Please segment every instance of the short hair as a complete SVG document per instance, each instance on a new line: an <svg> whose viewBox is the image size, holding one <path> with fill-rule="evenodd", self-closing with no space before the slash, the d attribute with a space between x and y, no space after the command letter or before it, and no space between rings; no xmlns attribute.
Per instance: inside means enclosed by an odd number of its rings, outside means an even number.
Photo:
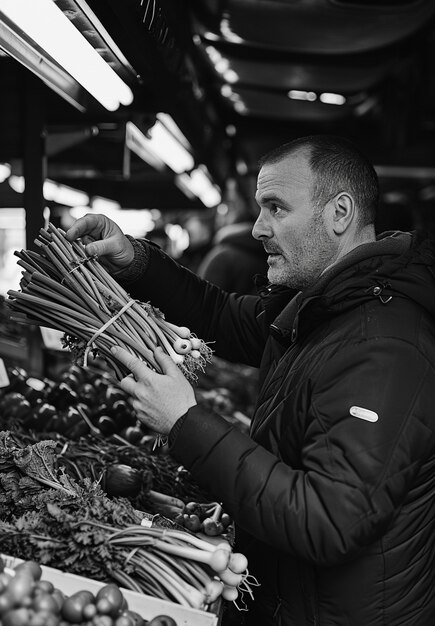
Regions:
<svg viewBox="0 0 435 626"><path fill-rule="evenodd" d="M355 200L358 213L358 222L361 227L374 223L379 203L379 181L375 169L366 156L349 140L339 136L331 135L311 135L295 139L272 150L263 156L259 162L259 166L276 163L282 160L299 150L307 150L309 163L315 178L312 199L317 208L321 208L331 199L341 191L348 191Z"/></svg>

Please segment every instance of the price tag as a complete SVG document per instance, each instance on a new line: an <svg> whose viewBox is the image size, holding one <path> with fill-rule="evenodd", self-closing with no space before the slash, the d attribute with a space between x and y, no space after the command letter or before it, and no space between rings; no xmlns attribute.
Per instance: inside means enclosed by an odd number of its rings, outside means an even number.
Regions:
<svg viewBox="0 0 435 626"><path fill-rule="evenodd" d="M64 350L61 340L63 338L64 332L45 327L40 327L42 339L45 347L52 350Z"/></svg>
<svg viewBox="0 0 435 626"><path fill-rule="evenodd" d="M0 388L6 387L10 385L10 383L5 365L3 359L0 358Z"/></svg>

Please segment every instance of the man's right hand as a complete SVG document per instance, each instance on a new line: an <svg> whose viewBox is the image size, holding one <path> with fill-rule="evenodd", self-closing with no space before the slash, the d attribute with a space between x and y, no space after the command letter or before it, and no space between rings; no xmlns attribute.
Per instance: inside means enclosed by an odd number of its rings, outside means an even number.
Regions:
<svg viewBox="0 0 435 626"><path fill-rule="evenodd" d="M131 243L117 224L105 216L100 214L88 214L78 219L66 232L66 240L73 241L80 238L86 247L86 251L89 256L95 255L105 258L101 259L113 270L119 270L130 265L134 258L134 250Z"/></svg>

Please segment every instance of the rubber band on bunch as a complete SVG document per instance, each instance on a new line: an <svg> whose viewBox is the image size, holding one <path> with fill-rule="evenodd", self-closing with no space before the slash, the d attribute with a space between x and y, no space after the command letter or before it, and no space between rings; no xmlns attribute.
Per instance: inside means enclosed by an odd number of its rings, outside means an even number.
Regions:
<svg viewBox="0 0 435 626"><path fill-rule="evenodd" d="M62 284L63 284L68 275L76 271L81 268L82 265L84 265L89 262L95 260L97 260L97 255L90 255L70 264L74 267L67 272L67 275L62 278L61 283Z"/></svg>
<svg viewBox="0 0 435 626"><path fill-rule="evenodd" d="M87 365L87 361L89 353L92 348L92 345L99 336L110 326L127 310L137 302L133 299L131 299L112 317L97 330L87 342L85 350L83 360L83 364L85 368Z"/></svg>

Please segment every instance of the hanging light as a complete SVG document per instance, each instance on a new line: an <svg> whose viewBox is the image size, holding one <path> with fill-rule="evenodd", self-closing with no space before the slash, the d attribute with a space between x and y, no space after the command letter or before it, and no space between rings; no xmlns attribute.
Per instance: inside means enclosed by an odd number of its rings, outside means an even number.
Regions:
<svg viewBox="0 0 435 626"><path fill-rule="evenodd" d="M62 70L71 76L87 91L109 111L114 111L121 105L129 105L133 100L133 94L130 88L106 62L94 47L87 41L53 0L0 0L0 47L17 58L18 51L26 60L26 66L40 76L39 61L45 67L45 72L58 73L59 90L61 89ZM61 69L55 67L53 60ZM67 75L62 78L67 82Z"/></svg>
<svg viewBox="0 0 435 626"><path fill-rule="evenodd" d="M127 147L152 166L157 169L162 169L167 166L178 174L192 169L194 165L194 159L187 147L189 145L187 140L169 116L158 119L146 136L132 121L127 122L126 127L126 143Z"/></svg>

